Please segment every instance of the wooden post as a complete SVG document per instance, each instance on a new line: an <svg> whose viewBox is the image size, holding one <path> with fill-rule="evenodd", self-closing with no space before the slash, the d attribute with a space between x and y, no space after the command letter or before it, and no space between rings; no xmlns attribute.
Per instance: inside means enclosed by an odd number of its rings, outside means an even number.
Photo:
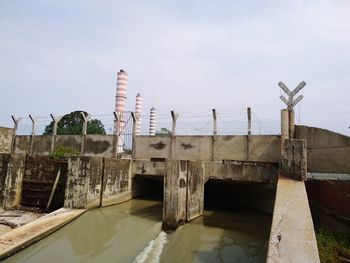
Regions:
<svg viewBox="0 0 350 263"><path fill-rule="evenodd" d="M35 130L36 119L34 118L29 114L29 118L31 119L32 123L31 137L30 142L29 150L29 154L33 154L33 146L34 142Z"/></svg>
<svg viewBox="0 0 350 263"><path fill-rule="evenodd" d="M251 135L251 109L249 106L247 109L248 124L248 135Z"/></svg>
<svg viewBox="0 0 350 263"><path fill-rule="evenodd" d="M216 109L212 109L213 121L213 135L217 135L217 114Z"/></svg>
<svg viewBox="0 0 350 263"><path fill-rule="evenodd" d="M58 172L55 179L53 187L51 191L49 199L47 204L46 209L49 209L50 206L54 195L55 191L57 187L57 185L59 181L61 169L61 167L59 167Z"/></svg>

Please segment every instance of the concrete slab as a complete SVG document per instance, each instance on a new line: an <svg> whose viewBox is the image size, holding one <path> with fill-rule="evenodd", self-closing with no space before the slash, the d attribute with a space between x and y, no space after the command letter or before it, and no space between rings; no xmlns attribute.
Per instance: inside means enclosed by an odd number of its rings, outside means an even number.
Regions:
<svg viewBox="0 0 350 263"><path fill-rule="evenodd" d="M318 252L317 243L308 201L304 182L286 178L281 176L279 176L277 187L276 197L272 224L268 251L267 262L271 263L276 262L320 262Z"/></svg>
<svg viewBox="0 0 350 263"><path fill-rule="evenodd" d="M55 211L32 222L8 232L1 236L0 237L0 261L27 247L33 243L45 237L53 232L71 221L79 216L87 210L83 209L74 209L62 208Z"/></svg>

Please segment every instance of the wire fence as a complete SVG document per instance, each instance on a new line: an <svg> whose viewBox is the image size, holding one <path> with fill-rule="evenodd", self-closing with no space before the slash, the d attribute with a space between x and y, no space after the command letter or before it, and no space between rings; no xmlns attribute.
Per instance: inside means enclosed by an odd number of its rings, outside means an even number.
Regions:
<svg viewBox="0 0 350 263"><path fill-rule="evenodd" d="M178 112L178 117L176 121L176 135L212 135L214 131L214 122L213 115L211 111L205 112ZM216 109L217 117L217 135L246 135L248 132L248 124L247 109L242 108L240 109ZM276 135L280 134L280 118L278 115L274 116L261 116L252 110L251 127L251 135ZM103 126L106 134L114 134L115 130L115 124L116 120L114 115L112 113L108 114L93 114L89 115L89 120L99 120ZM167 132L171 132L173 123L170 112L157 113L156 118L156 128L157 134ZM125 126L121 135L123 135L123 143L128 149L132 144L132 120L131 112L129 111L124 113L123 117ZM34 132L36 136L44 133L45 129L52 121L51 116L34 116L35 122L35 127ZM19 135L30 135L32 132L32 120L28 117L21 117L16 132ZM141 135L148 135L149 131L149 114L145 114L141 116Z"/></svg>

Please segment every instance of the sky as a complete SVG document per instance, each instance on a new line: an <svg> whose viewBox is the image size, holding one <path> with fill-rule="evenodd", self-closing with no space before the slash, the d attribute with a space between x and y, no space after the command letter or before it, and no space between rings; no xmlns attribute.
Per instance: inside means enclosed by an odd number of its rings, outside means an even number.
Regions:
<svg viewBox="0 0 350 263"><path fill-rule="evenodd" d="M267 126L269 119L278 122L280 111L285 106L279 97L282 93L277 84L281 80L292 90L303 80L307 83L302 92L304 98L295 108L297 123L324 128L350 135L350 0L271 1L180 1L87 1L42 0L38 1L0 0L0 126L12 127L11 115L44 117L49 118L49 114L62 115L75 110L84 110L94 115L112 115L115 103L116 75L121 68L128 72L128 110L134 110L135 97L138 92L142 94L144 119L143 130L147 129L147 115L153 105L160 115L170 119L170 109L180 113L179 117L206 113L210 116L212 108L216 108L221 116L242 121L246 107L251 107L255 117Z"/></svg>

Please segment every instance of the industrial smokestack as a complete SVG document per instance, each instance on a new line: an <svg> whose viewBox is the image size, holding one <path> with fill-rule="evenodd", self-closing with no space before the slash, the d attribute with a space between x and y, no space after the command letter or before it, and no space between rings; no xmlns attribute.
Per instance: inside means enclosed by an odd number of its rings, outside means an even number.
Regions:
<svg viewBox="0 0 350 263"><path fill-rule="evenodd" d="M135 109L136 125L135 135L140 135L141 133L141 119L142 105L143 99L140 93L138 93L136 97Z"/></svg>
<svg viewBox="0 0 350 263"><path fill-rule="evenodd" d="M117 134L118 132L120 135L124 127L125 123L123 116L126 106L127 98L126 93L127 95L127 87L128 75L125 71L121 69L117 74L117 81L116 98L115 111L117 114L118 119L119 117L119 122L115 121L114 129L114 133ZM118 153L123 151L123 140L122 136L119 136L118 139L117 151Z"/></svg>
<svg viewBox="0 0 350 263"><path fill-rule="evenodd" d="M127 73L123 70L121 69L117 74L117 80L116 99L115 112L119 113L121 112L125 112L126 102L127 98L126 93L127 95L127 85L128 77Z"/></svg>
<svg viewBox="0 0 350 263"><path fill-rule="evenodd" d="M150 110L150 114L149 131L149 135L151 136L155 136L156 128L156 110L153 106Z"/></svg>

